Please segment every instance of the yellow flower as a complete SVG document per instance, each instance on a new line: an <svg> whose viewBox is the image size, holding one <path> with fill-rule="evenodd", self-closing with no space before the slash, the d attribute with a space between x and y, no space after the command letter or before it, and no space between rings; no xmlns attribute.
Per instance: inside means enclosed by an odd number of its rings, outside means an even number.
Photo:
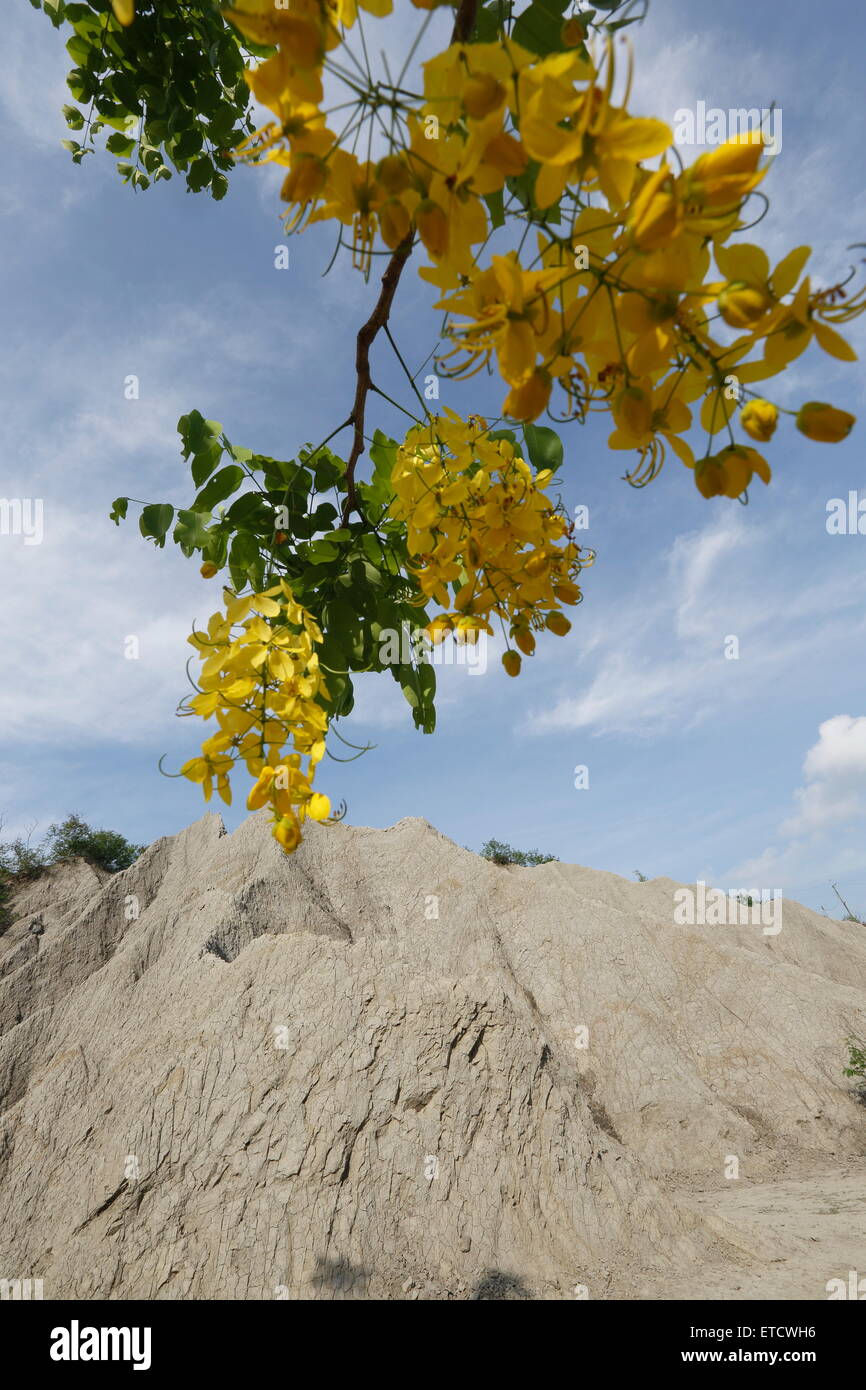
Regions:
<svg viewBox="0 0 866 1390"><path fill-rule="evenodd" d="M449 242L449 222L444 210L431 199L422 199L415 210L415 221L419 235L427 251L433 259L439 259L445 256Z"/></svg>
<svg viewBox="0 0 866 1390"><path fill-rule="evenodd" d="M121 25L125 27L131 25L134 19L134 0L111 0L113 13Z"/></svg>
<svg viewBox="0 0 866 1390"><path fill-rule="evenodd" d="M554 476L550 469L534 473L508 439L491 440L485 420L476 417L464 422L451 411L411 429L398 453L391 478L396 496L390 514L406 521L411 566L423 594L453 612L437 615L426 629L434 642L451 630L459 640L476 641L479 631L494 633L490 620L495 614L506 626L516 646L527 655L535 648L535 635L560 605L580 602L581 592L574 580L591 558L572 542L570 522L544 494ZM519 654L513 650L505 667L518 674ZM568 624L561 628L554 616L551 631L568 631Z"/></svg>
<svg viewBox="0 0 866 1390"><path fill-rule="evenodd" d="M764 149L763 137L758 130L744 134L699 157L696 162L681 175L678 181L684 201L687 205L689 218L700 224L699 219L708 212L717 218L723 212L737 207L763 178L765 172L757 167Z"/></svg>
<svg viewBox="0 0 866 1390"><path fill-rule="evenodd" d="M232 758L225 756L207 754L190 760L181 767L180 773L192 781L202 783L205 800L209 802L215 784L218 793L226 804L231 804L232 799L229 781L229 771L232 766Z"/></svg>
<svg viewBox="0 0 866 1390"><path fill-rule="evenodd" d="M856 421L856 417L829 404L818 402L808 402L802 406L796 417L797 429L808 438L818 442L833 443L842 441L849 435Z"/></svg>
<svg viewBox="0 0 866 1390"><path fill-rule="evenodd" d="M218 567L212 562L204 562L200 568L200 573L203 578L213 578L218 572Z"/></svg>
<svg viewBox="0 0 866 1390"><path fill-rule="evenodd" d="M744 406L740 413L740 421L747 434L758 442L766 443L771 439L777 427L779 411L775 405L764 399L755 399Z"/></svg>
<svg viewBox="0 0 866 1390"><path fill-rule="evenodd" d="M202 784L206 800L210 798L214 784L225 802L230 803L229 773L236 762L243 761L254 780L246 804L251 811L270 806L276 839L289 853L300 841L300 821L306 816L322 821L330 817L330 801L311 789L315 766L324 754L328 715L320 702L329 698L315 648L323 638L316 621L296 602L290 585L284 579L262 592L238 596L225 589L225 613L213 614L206 631L194 632L189 640L202 660L198 694L189 702L189 710L205 719L216 717L217 731L202 744L201 756L188 761L181 770L183 775Z"/></svg>
<svg viewBox="0 0 866 1390"><path fill-rule="evenodd" d="M677 191L675 182L667 164L663 163L660 169L649 177L629 207L626 225L631 243L639 250L647 252L657 250L671 242L680 232L683 222L683 207Z"/></svg>
<svg viewBox="0 0 866 1390"><path fill-rule="evenodd" d="M488 361L492 351L496 352L500 373L510 387L519 387L528 382L536 366L540 336L546 328L550 317L548 291L564 277L560 268L523 271L515 252L505 256L494 256L488 269L477 274L466 289L439 302L436 307L472 320L468 325L455 326L449 321L447 332L456 345L453 353L465 353L465 359L457 373L463 375ZM538 399L537 386L531 399Z"/></svg>
<svg viewBox="0 0 866 1390"><path fill-rule="evenodd" d="M272 0L245 0L242 7L224 9L222 12L244 36L261 45L278 45L291 62L300 67L311 68L320 63L324 56L324 44L321 24L311 17L305 18L283 7L276 8Z"/></svg>
<svg viewBox="0 0 866 1390"><path fill-rule="evenodd" d="M464 108L470 118L480 120L503 106L506 98L506 88L492 73L483 71L468 77L463 86L461 94Z"/></svg>
<svg viewBox="0 0 866 1390"><path fill-rule="evenodd" d="M756 472L766 485L770 480L770 469L763 457L749 446L729 445L717 455L699 461L695 466L695 484L704 497L723 495L734 499L740 497Z"/></svg>
<svg viewBox="0 0 866 1390"><path fill-rule="evenodd" d="M649 382L624 388L614 400L612 414L617 427L609 437L609 447L619 450L636 448L641 454L641 463L636 473L628 476L631 482L641 485L655 476L663 464L667 443L686 466L693 467L694 461L690 446L679 436L689 429L692 421L691 412L677 393L678 380L674 378L673 387L665 380L652 389Z"/></svg>
<svg viewBox="0 0 866 1390"><path fill-rule="evenodd" d="M502 409L504 414L518 420L529 421L537 419L546 409L550 399L552 384L549 373L540 368L536 368L530 377L519 386L512 387L505 399Z"/></svg>
<svg viewBox="0 0 866 1390"><path fill-rule="evenodd" d="M274 828L272 832L273 836L286 853L292 853L297 847L301 840L301 832L299 822L294 815L274 817Z"/></svg>
<svg viewBox="0 0 866 1390"><path fill-rule="evenodd" d="M541 165L534 189L537 204L544 209L557 201L570 182L597 182L611 207L621 207L630 195L640 161L663 152L672 144L672 131L660 120L631 117L625 109L613 106L611 100L615 79L614 47L612 41L607 46L607 74L603 90L595 84L596 73L577 52L553 55L520 74L520 133L529 155ZM573 80L590 77L584 92L575 94Z"/></svg>

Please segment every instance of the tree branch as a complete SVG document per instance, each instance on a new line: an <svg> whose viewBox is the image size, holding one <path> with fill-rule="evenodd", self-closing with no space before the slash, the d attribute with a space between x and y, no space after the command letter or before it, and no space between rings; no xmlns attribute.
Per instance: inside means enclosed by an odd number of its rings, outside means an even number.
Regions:
<svg viewBox="0 0 866 1390"><path fill-rule="evenodd" d="M451 39L451 43L463 43L468 42L474 29L478 0L461 0L457 12Z"/></svg>
<svg viewBox="0 0 866 1390"><path fill-rule="evenodd" d="M414 235L411 231L394 251L383 275L379 297L371 315L358 332L356 346L356 390L349 422L353 427L353 441L347 464L347 492L342 512L341 524L345 526L352 512L359 511L354 479L356 465L364 450L364 435L366 400L372 385L369 359L370 349L378 333L387 325L393 300L405 263L412 251ZM456 13L451 43L463 43L469 40L475 24L478 0L460 0Z"/></svg>
<svg viewBox="0 0 866 1390"><path fill-rule="evenodd" d="M411 232L392 254L382 278L382 287L376 304L369 318L358 332L356 348L356 391L350 419L353 429L353 441L347 464L347 493L342 512L342 525L346 524L353 510L358 510L354 482L355 467L364 450L364 433L366 400L372 384L369 361L370 347L381 329L387 324L393 299L406 261L412 250L413 235Z"/></svg>

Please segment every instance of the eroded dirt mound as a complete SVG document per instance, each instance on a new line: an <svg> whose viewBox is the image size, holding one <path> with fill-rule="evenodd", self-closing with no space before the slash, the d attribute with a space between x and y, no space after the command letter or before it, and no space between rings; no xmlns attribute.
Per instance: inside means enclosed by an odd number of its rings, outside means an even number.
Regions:
<svg viewBox="0 0 866 1390"><path fill-rule="evenodd" d="M771 1175L793 1159L824 1162L863 1154L866 1115L841 1076L847 1035L866 1031L866 932L787 902L777 936L754 926L676 926L672 881L632 882L563 863L519 871L482 861L415 819L384 830L312 826L298 854L284 858L260 815L226 836L218 816L208 816L174 838L158 841L127 871L104 881L85 866L69 867L16 904L18 919L0 945L0 1275L44 1278L45 1297L196 1298L353 1297L494 1298L660 1296L669 1274L724 1256L745 1257L751 1239L666 1187L724 1185L731 1155L747 1182ZM769 1258L755 1237L754 1259Z"/></svg>

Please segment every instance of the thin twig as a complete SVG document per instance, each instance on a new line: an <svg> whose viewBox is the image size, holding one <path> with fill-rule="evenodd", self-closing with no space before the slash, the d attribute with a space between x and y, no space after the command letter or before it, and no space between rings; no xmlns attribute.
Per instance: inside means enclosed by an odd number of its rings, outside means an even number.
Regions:
<svg viewBox="0 0 866 1390"><path fill-rule="evenodd" d="M383 275L379 297L371 315L358 332L356 347L356 390L350 420L353 427L353 441L346 468L347 492L342 512L342 526L346 525L353 511L359 511L354 480L355 468L364 451L364 435L366 400L372 385L369 359L370 349L379 332L387 325L393 300L405 264L412 250L414 236L411 232L393 252ZM461 0L456 11L451 43L463 43L468 41L474 28L478 4L478 0Z"/></svg>

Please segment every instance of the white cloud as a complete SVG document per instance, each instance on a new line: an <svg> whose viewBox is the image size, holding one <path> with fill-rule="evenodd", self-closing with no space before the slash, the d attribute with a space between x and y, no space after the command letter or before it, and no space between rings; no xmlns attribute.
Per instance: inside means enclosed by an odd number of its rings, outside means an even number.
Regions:
<svg viewBox="0 0 866 1390"><path fill-rule="evenodd" d="M793 792L797 810L778 827L778 841L756 856L731 869L728 879L765 885L792 879L809 885L847 876L862 876L866 868L866 849L863 842L862 821L866 811L866 716L836 715L820 724L817 741L807 753L803 767L805 782Z"/></svg>
<svg viewBox="0 0 866 1390"><path fill-rule="evenodd" d="M5 6L3 21L3 63L0 72L0 109L6 125L15 129L15 139L43 149L58 149L59 141L69 135L60 109L71 100L65 79L66 74L73 65L64 45L71 33L68 25L59 30L54 29L47 16L34 10L29 5Z"/></svg>
<svg viewBox="0 0 866 1390"><path fill-rule="evenodd" d="M660 562L662 570L648 598L646 574L637 573L632 589L618 595L613 611L589 604L574 643L580 647L578 671L586 683L578 694L562 694L530 721L536 733L583 728L598 734L656 735L725 714L743 717L749 705L775 698L788 681L806 681L866 631L863 609L866 576L853 577L840 551L837 571L827 568L824 579L792 579L786 556L792 520L782 512L771 524L727 516L696 533L678 537ZM734 660L725 657L726 641L736 637L740 654ZM804 642L808 642L808 673L803 673Z"/></svg>
<svg viewBox="0 0 866 1390"><path fill-rule="evenodd" d="M823 830L830 825L849 821L866 813L862 797L866 787L866 718L838 715L820 724L818 741L809 751L804 764L805 784L794 793L799 810L779 828L783 834L793 837Z"/></svg>
<svg viewBox="0 0 866 1390"><path fill-rule="evenodd" d="M14 620L8 625L3 657L4 680L0 686L0 716L7 740L46 747L114 741L121 744L145 744L160 730L167 734L178 699L188 691L184 663L191 650L185 643L194 619L209 616L218 597L182 558L167 551L156 554L131 526L126 534L107 524L95 525L89 513L47 508L43 544L28 547L19 536L0 536L0 589L14 596ZM141 655L135 660L124 656L128 636L137 637Z"/></svg>

